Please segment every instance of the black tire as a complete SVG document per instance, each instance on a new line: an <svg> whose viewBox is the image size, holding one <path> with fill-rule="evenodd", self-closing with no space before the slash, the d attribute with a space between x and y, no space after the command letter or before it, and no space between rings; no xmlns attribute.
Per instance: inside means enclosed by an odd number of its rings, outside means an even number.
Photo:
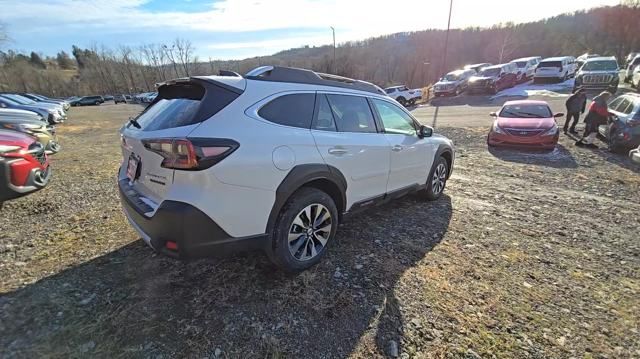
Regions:
<svg viewBox="0 0 640 359"><path fill-rule="evenodd" d="M426 188L423 192L423 197L430 201L434 201L440 198L445 189L448 176L450 170L449 168L449 164L444 157L440 156L435 161L430 172L426 182ZM441 185L436 186L436 181L435 176L438 176L438 180L442 182ZM440 173L443 169L445 173Z"/></svg>
<svg viewBox="0 0 640 359"><path fill-rule="evenodd" d="M99 106L101 103L98 101L97 100L94 104L94 105Z"/></svg>
<svg viewBox="0 0 640 359"><path fill-rule="evenodd" d="M612 94L615 95L617 93L618 89L618 85L617 85L613 87L611 87L607 90Z"/></svg>
<svg viewBox="0 0 640 359"><path fill-rule="evenodd" d="M279 213L272 235L272 244L267 253L272 262L283 271L295 273L308 269L319 262L332 242L338 227L338 211L334 201L328 194L315 188L303 187L292 195ZM318 238L322 238L297 225L294 221L305 222L300 220L303 210L311 206L311 217L322 215L327 209L331 226L328 232L322 234L326 239L324 245L320 246L321 242ZM289 242L289 234L300 234L299 238ZM317 253L308 259L302 258L305 254L313 254L312 249ZM326 221L320 223L316 223L313 227L318 229L321 225L326 226ZM297 241L298 247L293 254L290 246L296 246ZM314 213L313 206L316 206L316 211L321 213ZM313 244L312 248L307 244ZM299 253L301 258L296 257ZM301 232L297 232L298 227Z"/></svg>
<svg viewBox="0 0 640 359"><path fill-rule="evenodd" d="M401 97L397 98L397 100L402 106L406 106L407 103L405 98L404 97Z"/></svg>

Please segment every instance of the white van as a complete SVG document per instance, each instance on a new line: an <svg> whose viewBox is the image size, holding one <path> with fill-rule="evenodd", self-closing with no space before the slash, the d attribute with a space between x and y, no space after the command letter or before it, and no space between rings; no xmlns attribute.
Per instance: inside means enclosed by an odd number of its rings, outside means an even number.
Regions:
<svg viewBox="0 0 640 359"><path fill-rule="evenodd" d="M562 57L557 57L547 58L541 61L536 68L534 76L534 83L544 80L553 79L563 82L569 78L574 77L576 72L576 61L574 57L570 56L566 56Z"/></svg>

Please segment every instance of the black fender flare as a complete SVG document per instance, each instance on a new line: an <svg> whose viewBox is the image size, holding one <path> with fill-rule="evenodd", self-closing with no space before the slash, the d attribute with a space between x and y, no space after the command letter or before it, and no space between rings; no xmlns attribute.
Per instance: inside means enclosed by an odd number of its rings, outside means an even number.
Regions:
<svg viewBox="0 0 640 359"><path fill-rule="evenodd" d="M453 170L454 165L455 155L453 148L449 145L443 143L438 145L438 148L434 157L434 160L444 155L449 157L450 161L448 161L449 163L449 168L447 176L447 180L450 177Z"/></svg>
<svg viewBox="0 0 640 359"><path fill-rule="evenodd" d="M292 168L280 184L276 190L276 196L268 221L266 229L268 234L272 232L279 213L292 194L306 184L318 180L327 180L336 186L339 190L339 194L342 205L342 207L346 206L346 198L347 182L341 171L334 167L326 164L302 164ZM346 210L345 208L337 208L340 214Z"/></svg>

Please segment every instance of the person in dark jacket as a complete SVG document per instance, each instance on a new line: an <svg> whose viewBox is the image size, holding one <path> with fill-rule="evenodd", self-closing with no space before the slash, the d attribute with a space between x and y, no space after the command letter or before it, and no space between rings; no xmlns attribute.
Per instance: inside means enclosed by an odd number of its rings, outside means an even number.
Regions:
<svg viewBox="0 0 640 359"><path fill-rule="evenodd" d="M579 121L580 114L585 112L586 106L586 102L587 98L584 89L580 88L573 94L567 99L566 104L567 113L566 114L566 120L564 126L564 132L566 135L568 131L574 134L578 132L574 129ZM573 118L573 120L570 127L568 126Z"/></svg>
<svg viewBox="0 0 640 359"><path fill-rule="evenodd" d="M612 94L606 91L593 98L592 102L589 107L589 109L584 121L586 125L585 130L581 139L575 142L575 146L583 146L591 148L598 148L598 146L593 143L598 132L598 126L608 123L609 113L607 103Z"/></svg>

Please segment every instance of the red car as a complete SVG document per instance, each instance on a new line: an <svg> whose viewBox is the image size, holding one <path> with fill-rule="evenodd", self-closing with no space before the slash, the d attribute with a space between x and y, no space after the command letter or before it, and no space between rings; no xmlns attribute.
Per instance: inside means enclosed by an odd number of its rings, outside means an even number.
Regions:
<svg viewBox="0 0 640 359"><path fill-rule="evenodd" d="M46 186L50 179L51 173L49 166L49 161L43 146L33 138L25 134L18 132L4 130L0 130L0 208L4 201L20 197L38 190Z"/></svg>
<svg viewBox="0 0 640 359"><path fill-rule="evenodd" d="M565 116L561 113L553 114L548 104L544 101L523 100L521 101L512 101L506 102L498 113L493 112L489 115L496 118L490 131L487 140L489 146L500 146L534 148L545 149L554 149L558 141L559 135L559 130L554 118Z"/></svg>

